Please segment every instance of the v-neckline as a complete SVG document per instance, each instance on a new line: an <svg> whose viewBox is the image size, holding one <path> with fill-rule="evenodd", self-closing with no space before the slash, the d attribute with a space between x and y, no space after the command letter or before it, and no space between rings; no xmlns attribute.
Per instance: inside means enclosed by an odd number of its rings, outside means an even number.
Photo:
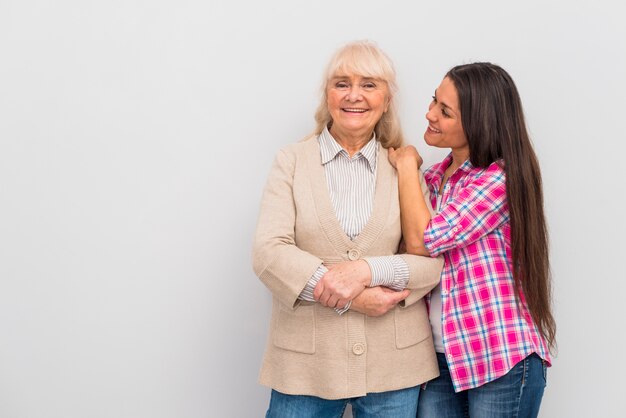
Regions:
<svg viewBox="0 0 626 418"><path fill-rule="evenodd" d="M351 240L342 227L337 217L331 201L324 166L321 161L321 154L318 140L311 140L312 145L307 153L312 192L319 219L320 225L331 242L339 252L344 253L357 248L360 252L367 250L381 233L386 223L386 216L389 212L391 192L393 188L393 168L386 159L386 154L378 142L377 169L373 207L370 217L360 233L355 240Z"/></svg>

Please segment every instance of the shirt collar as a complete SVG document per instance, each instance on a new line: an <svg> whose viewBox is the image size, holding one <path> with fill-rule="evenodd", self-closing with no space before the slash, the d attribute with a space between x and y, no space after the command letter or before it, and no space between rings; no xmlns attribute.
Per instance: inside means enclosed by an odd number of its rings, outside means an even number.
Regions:
<svg viewBox="0 0 626 418"><path fill-rule="evenodd" d="M343 152L343 155L347 158L349 158L348 153L341 147L330 133L326 126L318 138L320 146L322 164L324 165L331 161L339 154ZM378 146L375 132L369 142L351 158L356 158L360 156L364 157L368 162L370 170L374 173L376 166L376 162L378 150Z"/></svg>
<svg viewBox="0 0 626 418"><path fill-rule="evenodd" d="M434 165L431 170L429 170L424 174L427 184L431 184L434 188L438 189L443 179L446 170L452 162L452 154L450 153L439 163ZM461 173L470 173L474 168L473 164L471 163L469 157L465 162L458 167L453 176L456 177Z"/></svg>

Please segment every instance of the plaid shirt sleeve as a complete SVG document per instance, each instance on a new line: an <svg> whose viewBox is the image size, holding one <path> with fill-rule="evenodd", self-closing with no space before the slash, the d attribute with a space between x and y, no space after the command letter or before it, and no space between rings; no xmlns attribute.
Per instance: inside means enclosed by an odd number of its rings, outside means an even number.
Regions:
<svg viewBox="0 0 626 418"><path fill-rule="evenodd" d="M493 163L480 174L471 178L463 185L459 185L460 189L431 220L424 234L425 245L431 256L437 256L453 248L461 248L478 240L508 221L509 217L506 202L505 174L502 169L497 163Z"/></svg>

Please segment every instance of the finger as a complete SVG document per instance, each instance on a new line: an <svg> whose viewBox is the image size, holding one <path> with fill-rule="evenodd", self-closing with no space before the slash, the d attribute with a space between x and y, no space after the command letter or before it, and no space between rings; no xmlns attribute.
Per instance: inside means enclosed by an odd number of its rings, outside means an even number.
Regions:
<svg viewBox="0 0 626 418"><path fill-rule="evenodd" d="M319 300L321 296L325 289L324 283L321 279L316 285L314 289L313 296L315 300Z"/></svg>
<svg viewBox="0 0 626 418"><path fill-rule="evenodd" d="M346 304L347 306L348 300L346 299L339 299L335 306L336 308L341 309L345 308Z"/></svg>
<svg viewBox="0 0 626 418"><path fill-rule="evenodd" d="M396 303L398 303L403 300L407 298L410 294L410 290L406 289L403 290L397 293L395 299L396 299Z"/></svg>
<svg viewBox="0 0 626 418"><path fill-rule="evenodd" d="M331 296L330 292L326 291L325 291L320 295L319 302L324 306L329 306L328 303L329 300Z"/></svg>
<svg viewBox="0 0 626 418"><path fill-rule="evenodd" d="M328 300L327 306L333 308L337 307L337 306L339 299L340 298L335 295L332 295Z"/></svg>
<svg viewBox="0 0 626 418"><path fill-rule="evenodd" d="M398 292L392 290L393 293L387 293L388 295L386 302L381 305L378 310L377 315L378 316L385 314L397 306L398 303L406 298L411 292L406 289Z"/></svg>

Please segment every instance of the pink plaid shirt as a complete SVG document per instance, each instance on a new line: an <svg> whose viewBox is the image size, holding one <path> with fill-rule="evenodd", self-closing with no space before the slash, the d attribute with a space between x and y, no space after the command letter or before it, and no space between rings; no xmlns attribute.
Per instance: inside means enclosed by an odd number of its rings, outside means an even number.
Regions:
<svg viewBox="0 0 626 418"><path fill-rule="evenodd" d="M480 386L506 374L517 363L534 352L549 363L550 359L548 347L532 320L523 294L520 302L516 299L511 264L509 214L506 199L505 176L503 169L495 162L486 168L474 167L468 160L450 176L443 190L440 211L431 219L424 236L426 248L433 257L444 253L445 263L441 278L443 343L452 381L456 392ZM435 207L444 172L453 159L451 155L425 172L425 179L430 189L432 202Z"/></svg>

